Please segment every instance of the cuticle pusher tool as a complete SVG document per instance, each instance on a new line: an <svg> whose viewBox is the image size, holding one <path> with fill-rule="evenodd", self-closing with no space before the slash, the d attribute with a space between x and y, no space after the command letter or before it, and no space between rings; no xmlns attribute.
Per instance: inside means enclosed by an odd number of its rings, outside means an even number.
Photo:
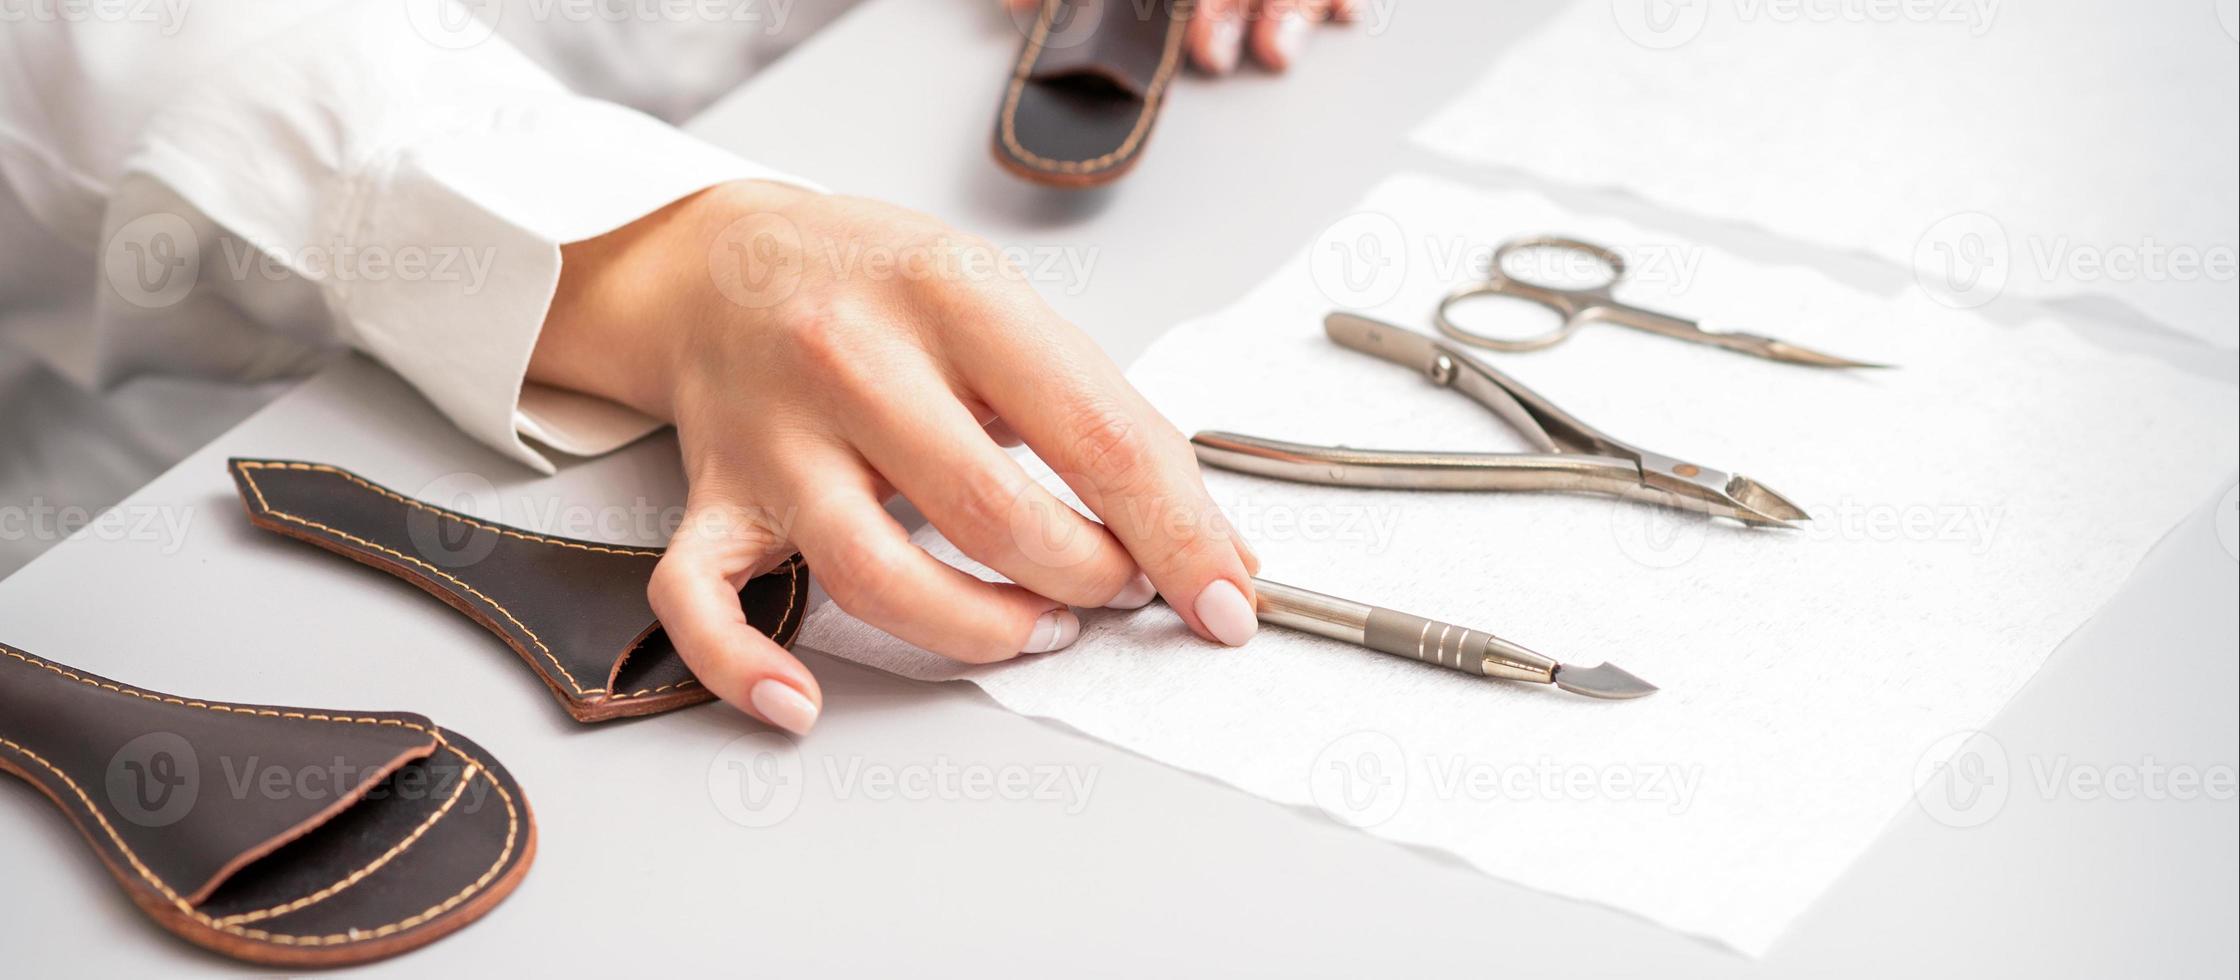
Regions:
<svg viewBox="0 0 2240 980"><path fill-rule="evenodd" d="M1618 700L1640 698L1659 689L1624 670L1606 663L1589 668L1561 663L1482 630L1467 628L1255 578L1258 618L1265 623L1311 633L1381 652L1479 676L1552 685L1569 692L1595 698Z"/></svg>
<svg viewBox="0 0 2240 980"><path fill-rule="evenodd" d="M1338 486L1430 490L1518 490L1602 493L1726 517L1754 526L1789 527L1808 518L1806 512L1776 492L1744 476L1723 472L1632 446L1587 425L1528 388L1448 342L1359 315L1335 311L1325 318L1326 335L1342 346L1418 370L1433 383L1458 390L1499 416L1540 451L1528 453L1489 453L1370 450L1303 444L1219 431L1200 432L1191 438L1197 457L1207 465L1284 480Z"/></svg>

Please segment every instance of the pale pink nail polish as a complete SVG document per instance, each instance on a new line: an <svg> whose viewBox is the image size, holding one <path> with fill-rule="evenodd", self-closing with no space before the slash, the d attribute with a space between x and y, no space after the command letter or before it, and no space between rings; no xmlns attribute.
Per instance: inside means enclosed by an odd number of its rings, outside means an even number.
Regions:
<svg viewBox="0 0 2240 980"><path fill-rule="evenodd" d="M1290 7L1282 14L1274 35L1273 44L1285 66L1290 65L1297 57L1303 47L1310 23L1296 7Z"/></svg>
<svg viewBox="0 0 2240 980"><path fill-rule="evenodd" d="M1061 649L1071 644L1078 637L1080 625L1079 619L1071 609L1063 607L1046 612L1038 618L1028 640L1020 652L1027 654L1047 653Z"/></svg>
<svg viewBox="0 0 2240 980"><path fill-rule="evenodd" d="M1203 589L1193 605L1194 612L1209 633L1225 645L1241 646L1253 637L1257 630L1257 617L1252 607L1235 585L1225 580L1217 580Z"/></svg>
<svg viewBox="0 0 2240 980"><path fill-rule="evenodd" d="M1209 32L1208 66L1214 74L1226 74L1235 68L1241 54L1243 27L1241 20L1234 17L1218 17L1214 21Z"/></svg>
<svg viewBox="0 0 2240 980"><path fill-rule="evenodd" d="M1138 572L1130 582L1112 599L1105 603L1106 608L1125 610L1131 610L1143 607L1157 596L1155 587L1145 574Z"/></svg>
<svg viewBox="0 0 2240 980"><path fill-rule="evenodd" d="M765 679L755 684L750 691L750 704L770 723L797 734L805 734L815 725L819 712L818 706L795 688L777 679Z"/></svg>

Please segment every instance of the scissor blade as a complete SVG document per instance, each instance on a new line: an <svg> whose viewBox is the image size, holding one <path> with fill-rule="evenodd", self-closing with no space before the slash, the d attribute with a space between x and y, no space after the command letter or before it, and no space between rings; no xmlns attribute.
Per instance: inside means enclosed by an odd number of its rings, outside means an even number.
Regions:
<svg viewBox="0 0 2240 980"><path fill-rule="evenodd" d="M1771 360L1787 363L1828 368L1890 368L1890 364L1856 360L1826 353L1778 339L1751 334L1734 333L1721 335L1732 339L1731 348Z"/></svg>

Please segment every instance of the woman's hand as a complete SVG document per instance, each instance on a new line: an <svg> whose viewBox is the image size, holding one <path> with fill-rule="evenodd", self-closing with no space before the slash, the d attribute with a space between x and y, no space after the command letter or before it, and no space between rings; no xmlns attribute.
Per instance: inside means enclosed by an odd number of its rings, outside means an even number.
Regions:
<svg viewBox="0 0 2240 980"><path fill-rule="evenodd" d="M685 518L648 588L653 609L699 679L725 701L778 727L806 732L822 706L817 682L795 658L745 623L736 592L798 549L829 594L848 612L915 645L965 662L984 663L1065 647L1080 629L1070 606L1140 606L1161 593L1196 633L1234 646L1253 635L1252 557L1205 493L1190 447L1085 336L1057 317L984 243L902 208L749 180L705 191L606 236L565 247L561 281L529 371L532 380L600 395L676 423L690 489ZM956 546L1018 585L987 583L941 563L913 545L881 503L899 490ZM1033 482L998 444L1019 438L1034 449L1103 521L1088 520Z"/></svg>
<svg viewBox="0 0 2240 980"><path fill-rule="evenodd" d="M1284 71L1298 56L1311 26L1326 21L1351 22L1359 0L1199 0L1185 42L1192 63L1207 74L1224 75L1237 68L1247 47L1256 61L1270 70ZM1043 0L1002 0L1017 15L1039 7Z"/></svg>

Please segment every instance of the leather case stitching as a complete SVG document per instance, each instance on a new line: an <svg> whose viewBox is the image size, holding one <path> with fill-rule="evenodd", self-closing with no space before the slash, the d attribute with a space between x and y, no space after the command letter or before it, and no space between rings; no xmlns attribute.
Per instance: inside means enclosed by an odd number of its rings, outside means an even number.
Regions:
<svg viewBox="0 0 2240 980"><path fill-rule="evenodd" d="M613 703L655 696L669 691L700 686L695 677L667 685L617 694L608 686L595 689L583 687L532 629L520 621L507 607L458 578L429 563L343 531L271 506L250 470L272 469L312 472L336 476L382 496L445 519L527 541L630 557L662 557L662 551L616 548L544 536L489 524L404 496L331 465L296 462L239 460L232 461L255 497L259 509L272 516L331 534L359 546L400 559L454 584L496 610L521 631L567 683L577 698L587 703ZM772 636L782 636L801 610L800 582L802 563L796 555L778 569L787 571L788 598Z"/></svg>
<svg viewBox="0 0 2240 980"><path fill-rule="evenodd" d="M374 941L423 924L468 900L495 879L511 858L519 830L519 814L513 797L489 772L487 764L454 746L431 728L402 720L272 710L159 696L91 679L0 644L0 654L96 688L156 702L227 713L341 723L395 725L428 733L440 747L467 763L471 772L460 780L463 786L477 774L496 790L507 808L508 834L497 861L476 880L454 896L411 917L372 929L320 936L277 934L226 923L199 911L166 882L152 872L117 831L74 778L32 750L3 736L0 745L45 768L63 782L140 876L179 911L206 927L252 940L290 946L325 946Z"/></svg>
<svg viewBox="0 0 2240 980"><path fill-rule="evenodd" d="M1020 161L1048 171L1072 174L1089 174L1105 169L1131 156L1148 132L1171 76L1179 63L1179 52L1189 19L1170 10L1167 35L1160 65L1144 98L1145 108L1121 146L1110 152L1085 161L1070 161L1047 158L1034 153L1019 143L1016 132L1016 111L1025 87L1031 80L1032 66L1046 42L1059 0L1048 0L1038 15L1035 28L1016 65L1000 116L1002 137L1006 148Z"/></svg>

